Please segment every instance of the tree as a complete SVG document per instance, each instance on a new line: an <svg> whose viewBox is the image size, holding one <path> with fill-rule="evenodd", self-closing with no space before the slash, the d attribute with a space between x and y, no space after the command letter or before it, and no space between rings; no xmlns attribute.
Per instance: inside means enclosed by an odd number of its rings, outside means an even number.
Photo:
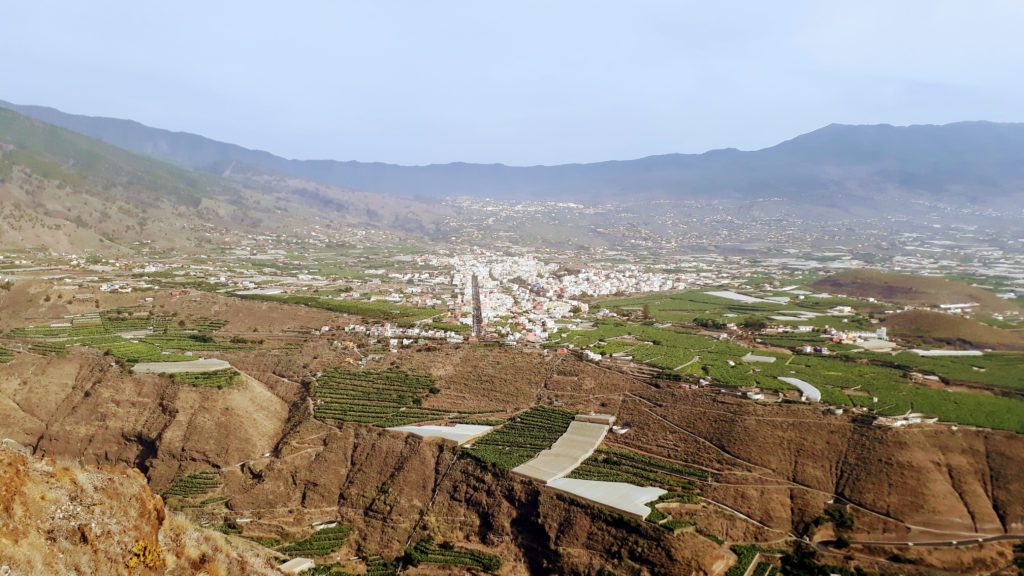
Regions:
<svg viewBox="0 0 1024 576"><path fill-rule="evenodd" d="M768 327L768 322L764 318L758 317L748 317L743 321L742 326L747 329L753 331L762 331Z"/></svg>

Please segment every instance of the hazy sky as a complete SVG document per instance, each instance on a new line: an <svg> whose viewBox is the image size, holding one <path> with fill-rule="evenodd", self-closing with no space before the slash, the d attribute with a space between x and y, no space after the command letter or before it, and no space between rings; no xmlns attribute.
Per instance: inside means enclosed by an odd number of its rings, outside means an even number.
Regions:
<svg viewBox="0 0 1024 576"><path fill-rule="evenodd" d="M543 164L631 158L670 152L699 152L719 147L760 148L831 123L939 123L976 119L1024 121L1024 0L683 1L513 0L308 1L41 1L5 3L0 19L0 100L57 107L68 112L129 118L157 127L187 131L291 157L419 163L459 161Z"/></svg>

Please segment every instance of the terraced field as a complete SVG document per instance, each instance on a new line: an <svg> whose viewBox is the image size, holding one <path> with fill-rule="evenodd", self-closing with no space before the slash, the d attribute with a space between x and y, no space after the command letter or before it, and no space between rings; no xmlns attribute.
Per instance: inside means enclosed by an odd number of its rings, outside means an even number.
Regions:
<svg viewBox="0 0 1024 576"><path fill-rule="evenodd" d="M469 415L489 411L465 411L422 407L423 401L428 395L437 391L436 383L433 377L392 370L383 371L331 369L317 377L313 392L315 400L314 415L321 420L370 424L385 428L443 419L450 416Z"/></svg>
<svg viewBox="0 0 1024 576"><path fill-rule="evenodd" d="M462 549L444 543L436 545L431 537L420 541L406 549L405 559L410 565L415 566L424 563L464 567L482 570L489 573L496 573L502 568L502 559L496 555L474 550Z"/></svg>
<svg viewBox="0 0 1024 576"><path fill-rule="evenodd" d="M379 300L373 301L350 300L299 295L269 294L233 294L238 298L261 300L318 308L340 313L377 319L393 321L403 324L411 324L441 314L443 311L433 308L422 308L397 304Z"/></svg>
<svg viewBox="0 0 1024 576"><path fill-rule="evenodd" d="M190 498L205 495L217 489L221 486L219 475L215 472L211 471L192 473L178 479L163 493L165 497L169 496L183 498Z"/></svg>
<svg viewBox="0 0 1024 576"><path fill-rule="evenodd" d="M110 309L73 318L67 325L17 328L5 334L5 338L29 341L29 350L44 354L57 354L65 352L67 347L75 345L98 348L128 364L143 362L168 362L194 360L196 358L180 353L248 349L248 346L215 340L209 333L223 327L227 322L214 319L202 319L192 326L180 325L172 329L172 316L143 315L130 309Z"/></svg>
<svg viewBox="0 0 1024 576"><path fill-rule="evenodd" d="M749 318L761 318L778 315L786 316L785 311L806 312L823 315L810 318L778 322L782 324L823 326L827 324L835 326L844 320L843 326L860 328L869 326L867 318L860 316L840 318L827 315L825 311L836 306L863 307L870 304L863 300L833 297L826 298L808 297L802 300L794 299L787 303L767 302L743 302L731 300L696 290L689 290L680 292L654 294L625 298L614 298L599 301L599 305L613 311L627 313L640 313L645 310L649 319L665 322L674 322L692 324L699 319L708 319L724 323L740 323ZM772 295L794 297L785 292L777 292Z"/></svg>
<svg viewBox="0 0 1024 576"><path fill-rule="evenodd" d="M330 528L324 528L297 542L279 547L277 551L291 557L321 557L326 556L338 550L344 545L352 531L350 527L341 525Z"/></svg>
<svg viewBox="0 0 1024 576"><path fill-rule="evenodd" d="M560 409L544 407L533 407L511 419L506 424L477 440L471 445L464 448L465 453L480 461L498 466L510 470L519 466L534 458L542 451L550 447L566 430L575 417L574 413Z"/></svg>
<svg viewBox="0 0 1024 576"><path fill-rule="evenodd" d="M625 482L641 486L656 486L671 491L680 491L693 492L695 488L694 479L704 480L711 475L707 472L663 459L646 456L625 450L610 448L603 448L598 450L566 477L575 479L614 482Z"/></svg>
<svg viewBox="0 0 1024 576"><path fill-rule="evenodd" d="M722 386L755 386L770 390L788 390L793 388L778 380L779 376L799 378L820 389L823 402L844 406L862 406L882 415L896 415L912 411L923 412L947 421L1024 432L1024 399L966 391L933 388L912 384L905 371L894 367L875 365L867 361L874 356L818 356L759 351L758 354L777 356L777 362L750 365L739 360L751 349L734 343L716 340L677 329L616 322L602 322L595 329L570 332L552 344L569 344L603 354L622 352L631 355L635 359L683 376L708 377Z"/></svg>
<svg viewBox="0 0 1024 576"><path fill-rule="evenodd" d="M185 372L175 373L171 375L173 381L201 388L212 388L221 389L242 383L242 377L240 373L234 369L228 368L229 369L218 370L207 372Z"/></svg>

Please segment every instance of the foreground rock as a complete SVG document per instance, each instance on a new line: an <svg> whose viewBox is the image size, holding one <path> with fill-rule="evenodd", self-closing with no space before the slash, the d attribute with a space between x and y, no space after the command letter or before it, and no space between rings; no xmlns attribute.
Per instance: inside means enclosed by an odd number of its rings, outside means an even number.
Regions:
<svg viewBox="0 0 1024 576"><path fill-rule="evenodd" d="M152 494L142 474L126 468L102 469L63 465L49 459L30 457L11 443L0 443L0 571L9 576L44 574L145 574L190 575L202 573L212 576L235 574L260 575L279 574L270 558L253 545L239 540L228 541L222 534L196 527L182 517L167 512L160 497Z"/></svg>

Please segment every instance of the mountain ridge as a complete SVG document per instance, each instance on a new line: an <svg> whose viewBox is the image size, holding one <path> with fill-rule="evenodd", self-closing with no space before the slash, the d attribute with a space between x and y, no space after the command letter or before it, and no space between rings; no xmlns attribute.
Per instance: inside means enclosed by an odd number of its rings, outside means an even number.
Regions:
<svg viewBox="0 0 1024 576"><path fill-rule="evenodd" d="M524 166L459 162L410 166L377 162L291 159L190 133L153 128L131 120L75 115L40 106L20 106L0 101L1 106L129 150L199 171L218 173L237 166L352 189L406 197L474 196L510 199L611 200L629 193L631 199L665 199L723 197L746 198L779 196L815 202L825 195L938 197L968 203L987 203L1024 192L1024 123L1001 123L975 120L939 125L894 126L890 124L856 125L834 123L759 150L717 149L697 154L670 153L633 159L569 164Z"/></svg>

